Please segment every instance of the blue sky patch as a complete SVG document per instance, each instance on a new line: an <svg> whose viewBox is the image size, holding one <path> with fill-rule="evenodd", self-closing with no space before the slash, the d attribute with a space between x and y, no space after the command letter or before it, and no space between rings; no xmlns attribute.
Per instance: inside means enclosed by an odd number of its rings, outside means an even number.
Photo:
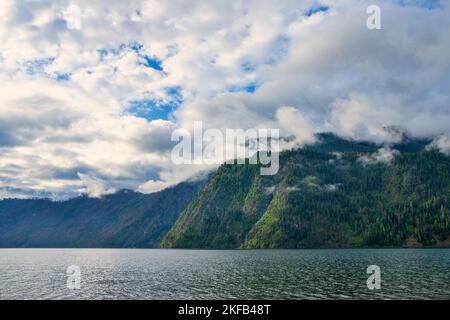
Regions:
<svg viewBox="0 0 450 320"><path fill-rule="evenodd" d="M165 90L169 98L167 101L162 99L150 99L134 100L129 103L128 113L132 114L135 116L147 119L149 121L158 119L167 120L169 119L169 115L180 106L183 101L183 99L180 87L170 87Z"/></svg>
<svg viewBox="0 0 450 320"><path fill-rule="evenodd" d="M158 71L163 71L162 65L162 61L161 61L158 59L149 57L149 56L144 55L143 58L145 61L144 66L154 69Z"/></svg>
<svg viewBox="0 0 450 320"><path fill-rule="evenodd" d="M256 91L257 87L256 83L251 83L245 87L244 88L245 91L249 93L254 93Z"/></svg>
<svg viewBox="0 0 450 320"><path fill-rule="evenodd" d="M246 62L241 65L241 70L245 72L251 73L251 72L255 71L256 68L255 65L249 62Z"/></svg>
<svg viewBox="0 0 450 320"><path fill-rule="evenodd" d="M397 3L401 6L414 6L429 10L442 9L444 8L444 6L441 1L442 0L396 0Z"/></svg>
<svg viewBox="0 0 450 320"><path fill-rule="evenodd" d="M54 77L57 81L65 81L70 80L70 74L68 73L56 73L55 72Z"/></svg>
<svg viewBox="0 0 450 320"><path fill-rule="evenodd" d="M272 45L273 50L265 60L265 63L270 65L271 64L275 64L281 60L287 53L289 49L290 41L289 37L283 36L277 36Z"/></svg>
<svg viewBox="0 0 450 320"><path fill-rule="evenodd" d="M51 58L38 59L25 61L24 64L25 69L28 75L29 74L30 75L46 73L44 71L45 67L51 64L52 64L55 59L54 57L49 57Z"/></svg>
<svg viewBox="0 0 450 320"><path fill-rule="evenodd" d="M315 5L309 9L304 15L309 17L317 13L322 12L327 12L330 8L328 6L324 5Z"/></svg>
<svg viewBox="0 0 450 320"><path fill-rule="evenodd" d="M70 80L70 73L57 73L59 72L48 73L45 68L50 65L56 60L53 56L48 58L38 59L25 61L23 64L24 69L27 74L32 76L34 75L38 75L58 81L65 81Z"/></svg>
<svg viewBox="0 0 450 320"><path fill-rule="evenodd" d="M158 58L147 55L142 52L144 46L138 42L133 41L128 44L120 44L117 48L107 49L103 48L98 50L97 51L99 55L99 61L101 62L110 54L114 56L118 55L126 50L130 50L135 53L145 62L141 63L146 67L151 68L155 70L163 72L162 61Z"/></svg>
<svg viewBox="0 0 450 320"><path fill-rule="evenodd" d="M244 86L233 86L227 89L229 90L226 91L231 92L241 92L254 93L258 88L258 86L256 82L252 82Z"/></svg>
<svg viewBox="0 0 450 320"><path fill-rule="evenodd" d="M170 103L168 104L163 104L160 100L154 99L144 99L142 100L130 101L130 106L127 112L137 117L143 118L149 120L149 121L159 119L167 120L169 115L173 111L173 107Z"/></svg>

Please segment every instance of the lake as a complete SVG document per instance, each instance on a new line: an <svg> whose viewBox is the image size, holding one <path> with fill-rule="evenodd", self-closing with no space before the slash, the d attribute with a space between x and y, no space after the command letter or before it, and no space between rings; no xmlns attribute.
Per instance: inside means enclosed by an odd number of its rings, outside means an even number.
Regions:
<svg viewBox="0 0 450 320"><path fill-rule="evenodd" d="M347 249L325 250L170 250L148 249L0 249L0 299L450 299L450 249ZM381 289L369 290L366 283L369 276L366 272L368 265L378 265L381 271ZM80 275L80 289L68 288L67 268L72 265L79 267Z"/></svg>

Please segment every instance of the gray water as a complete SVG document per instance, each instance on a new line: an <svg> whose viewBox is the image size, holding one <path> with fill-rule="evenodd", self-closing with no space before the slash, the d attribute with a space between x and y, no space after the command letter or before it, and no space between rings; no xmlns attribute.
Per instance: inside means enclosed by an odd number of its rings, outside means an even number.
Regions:
<svg viewBox="0 0 450 320"><path fill-rule="evenodd" d="M450 249L353 249L331 250L185 250L119 249L0 249L0 299L450 299ZM381 269L381 290L369 290L366 283L368 276L365 271L369 265L378 265ZM81 289L68 289L66 269L70 265L79 265L81 272Z"/></svg>

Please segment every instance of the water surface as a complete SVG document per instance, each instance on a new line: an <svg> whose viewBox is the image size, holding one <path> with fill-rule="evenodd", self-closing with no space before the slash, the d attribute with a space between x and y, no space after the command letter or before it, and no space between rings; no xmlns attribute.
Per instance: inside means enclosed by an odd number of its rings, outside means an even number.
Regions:
<svg viewBox="0 0 450 320"><path fill-rule="evenodd" d="M0 299L450 299L450 249L358 249L324 250L170 250L144 249L0 249ZM381 290L368 290L366 283L368 276L365 271L369 265L378 265L381 269ZM69 265L78 265L81 270L81 289L68 289L66 270Z"/></svg>

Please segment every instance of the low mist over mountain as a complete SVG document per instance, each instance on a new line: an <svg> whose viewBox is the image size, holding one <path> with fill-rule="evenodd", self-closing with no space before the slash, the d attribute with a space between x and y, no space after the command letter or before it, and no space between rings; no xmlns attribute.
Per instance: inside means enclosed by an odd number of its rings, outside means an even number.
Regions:
<svg viewBox="0 0 450 320"><path fill-rule="evenodd" d="M224 164L205 181L182 183L171 188L147 195L126 190L99 198L80 197L63 202L54 202L47 200L0 200L0 247L146 247L183 248L286 248L388 246L448 246L450 242L450 159L433 141L412 139L405 136L402 143L387 145L345 140L330 134L320 134L317 143L297 150L285 151L280 154L280 170L275 176L261 176L258 165Z"/></svg>

